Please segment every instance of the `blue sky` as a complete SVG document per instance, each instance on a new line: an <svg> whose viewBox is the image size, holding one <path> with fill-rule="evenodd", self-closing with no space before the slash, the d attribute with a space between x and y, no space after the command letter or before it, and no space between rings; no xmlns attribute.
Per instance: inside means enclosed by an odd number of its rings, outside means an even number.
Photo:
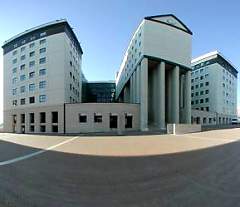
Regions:
<svg viewBox="0 0 240 207"><path fill-rule="evenodd" d="M121 63L123 56L132 34L144 16L173 13L185 23L193 31L192 54L193 57L200 55L213 50L218 50L224 54L234 65L240 68L240 30L239 23L240 15L239 11L240 5L237 1L229 1L203 0L199 1L189 0L99 0L43 0L39 1L29 0L19 1L18 0L1 1L0 24L0 43L25 30L43 23L62 18L68 19L78 37L83 49L83 71L88 80L112 80ZM2 83L2 51L0 57L0 83ZM0 111L2 111L2 86L1 84L0 101ZM238 91L238 105L240 105L240 95ZM0 112L0 122L2 122L2 115Z"/></svg>

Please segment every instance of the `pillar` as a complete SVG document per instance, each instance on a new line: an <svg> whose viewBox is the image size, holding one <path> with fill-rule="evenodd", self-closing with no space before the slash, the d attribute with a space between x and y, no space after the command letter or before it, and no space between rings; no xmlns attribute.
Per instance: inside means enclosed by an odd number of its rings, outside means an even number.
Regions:
<svg viewBox="0 0 240 207"><path fill-rule="evenodd" d="M172 122L175 123L179 123L179 66L175 66L172 72Z"/></svg>
<svg viewBox="0 0 240 207"><path fill-rule="evenodd" d="M184 109L185 123L190 124L191 124L191 71L187 71L185 75L185 86L184 91L185 91L184 95L185 93L184 102Z"/></svg>
<svg viewBox="0 0 240 207"><path fill-rule="evenodd" d="M133 93L132 103L136 103L136 72L134 71L132 75L133 77L133 91L132 89Z"/></svg>
<svg viewBox="0 0 240 207"><path fill-rule="evenodd" d="M133 73L130 78L130 103L133 103Z"/></svg>
<svg viewBox="0 0 240 207"><path fill-rule="evenodd" d="M166 122L165 115L165 62L162 61L158 66L158 77L159 87L157 92L158 94L158 104L159 102L158 117L159 125L160 129L164 129L166 128L165 123Z"/></svg>
<svg viewBox="0 0 240 207"><path fill-rule="evenodd" d="M136 75L136 103L140 103L140 65L137 66Z"/></svg>
<svg viewBox="0 0 240 207"><path fill-rule="evenodd" d="M141 96L140 101L140 127L142 131L148 131L148 60L147 58L143 58L143 59L141 62L141 79L140 92Z"/></svg>

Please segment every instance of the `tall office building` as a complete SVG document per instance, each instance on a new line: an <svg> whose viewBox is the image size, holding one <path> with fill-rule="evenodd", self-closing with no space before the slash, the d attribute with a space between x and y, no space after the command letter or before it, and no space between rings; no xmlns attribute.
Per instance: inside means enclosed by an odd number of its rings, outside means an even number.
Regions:
<svg viewBox="0 0 240 207"><path fill-rule="evenodd" d="M2 47L4 55L4 130L8 132L42 132L49 131L58 132L60 127L59 118L61 118L57 106L66 103L72 103L81 102L81 71L82 49L72 29L66 20L58 20L28 30L6 41ZM49 126L46 125L47 122L52 124Z"/></svg>
<svg viewBox="0 0 240 207"><path fill-rule="evenodd" d="M191 100L192 109L195 110L195 118L194 122L205 124L224 124L231 123L231 119L237 117L237 76L238 72L231 62L226 59L222 54L217 51L214 51L201 56L196 58L192 60L191 92L192 102ZM201 111L206 111L210 113L214 113L214 118L201 117L201 112L197 113L196 110ZM200 119L202 118L202 122Z"/></svg>
<svg viewBox="0 0 240 207"><path fill-rule="evenodd" d="M145 17L142 21L133 35L125 54L116 79L116 97L120 102L131 103L140 103L140 129L144 131L150 128L165 129L167 123L191 123L191 117L191 55L192 33L183 22L173 15L164 15Z"/></svg>

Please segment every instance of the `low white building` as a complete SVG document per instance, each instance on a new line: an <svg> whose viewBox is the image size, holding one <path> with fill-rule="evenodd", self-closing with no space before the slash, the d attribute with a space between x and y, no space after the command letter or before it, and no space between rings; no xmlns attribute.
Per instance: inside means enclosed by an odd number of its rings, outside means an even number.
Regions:
<svg viewBox="0 0 240 207"><path fill-rule="evenodd" d="M238 72L231 62L225 58L222 54L217 51L214 51L201 56L196 58L192 60L191 87L191 103L193 111L192 112L192 122L196 123L200 123L205 125L210 124L227 124L231 123L231 119L237 117L237 76Z"/></svg>

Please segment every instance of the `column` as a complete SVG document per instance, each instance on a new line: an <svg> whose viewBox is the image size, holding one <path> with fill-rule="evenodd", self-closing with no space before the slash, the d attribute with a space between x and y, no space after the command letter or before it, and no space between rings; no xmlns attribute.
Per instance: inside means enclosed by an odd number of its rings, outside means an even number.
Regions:
<svg viewBox="0 0 240 207"><path fill-rule="evenodd" d="M133 90L132 88L133 94L132 103L136 103L136 72L134 71L132 75L133 77Z"/></svg>
<svg viewBox="0 0 240 207"><path fill-rule="evenodd" d="M184 92L185 90L184 96L185 94L184 101L184 109L185 123L190 124L191 124L191 71L187 71L185 75L185 85Z"/></svg>
<svg viewBox="0 0 240 207"><path fill-rule="evenodd" d="M179 66L175 66L172 72L172 118L173 123L179 123Z"/></svg>
<svg viewBox="0 0 240 207"><path fill-rule="evenodd" d="M140 65L138 65L136 72L136 103L140 103Z"/></svg>
<svg viewBox="0 0 240 207"><path fill-rule="evenodd" d="M145 58L141 61L141 79L140 92L141 96L140 101L140 125L141 131L148 131L148 60L149 59Z"/></svg>
<svg viewBox="0 0 240 207"><path fill-rule="evenodd" d="M133 103L133 73L130 78L130 103Z"/></svg>
<svg viewBox="0 0 240 207"><path fill-rule="evenodd" d="M160 129L164 129L166 128L165 123L166 122L165 115L165 62L162 61L158 66L158 80L159 84L158 93L158 100L159 106L158 115L159 125Z"/></svg>

